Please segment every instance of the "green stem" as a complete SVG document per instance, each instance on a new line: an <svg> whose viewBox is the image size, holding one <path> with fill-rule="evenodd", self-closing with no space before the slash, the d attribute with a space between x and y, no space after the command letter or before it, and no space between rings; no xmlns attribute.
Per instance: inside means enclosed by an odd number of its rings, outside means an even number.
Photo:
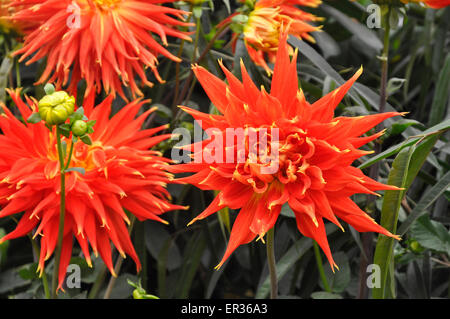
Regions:
<svg viewBox="0 0 450 319"><path fill-rule="evenodd" d="M388 63L390 39L390 22L391 6L388 10L384 17L384 33L383 48L381 58L381 69L380 90L379 113L384 113L387 100ZM358 295L358 299L364 299L368 298L368 288L366 282L368 274L366 270L369 263L373 255L373 233L367 232L362 234L362 239L364 251L364 255L361 256L360 265L360 278ZM370 168L369 177L376 180L378 179L379 171L379 161ZM369 195L366 205L366 210L367 212L376 210L375 205L375 198L373 195ZM383 148L381 142L375 143L375 144L374 150L375 154L379 154ZM381 123L376 126L376 130L380 132L385 126Z"/></svg>
<svg viewBox="0 0 450 319"><path fill-rule="evenodd" d="M385 27L384 34L383 49L381 59L381 73L380 94L380 98L379 111L380 113L384 112L387 100L387 92L388 68L389 53L390 41L389 42L390 36L390 19L391 9L390 6L385 18ZM377 129L383 129L381 127Z"/></svg>
<svg viewBox="0 0 450 319"><path fill-rule="evenodd" d="M21 83L20 68L18 60L18 58L16 58L15 61L16 78L16 87L21 87Z"/></svg>
<svg viewBox="0 0 450 319"><path fill-rule="evenodd" d="M216 40L220 38L228 32L229 28L229 24L226 24L221 27L209 42L203 51L200 55L198 59L196 59L195 64L199 64L207 54L209 51L213 46ZM191 83L194 77L194 74L192 70L191 71L187 79L185 80L184 85L180 94L177 103L176 101L177 106L179 104L184 100L186 100L186 95L191 86ZM175 123L178 119L182 112L180 108L178 110L174 117L171 123Z"/></svg>
<svg viewBox="0 0 450 319"><path fill-rule="evenodd" d="M182 38L177 56L181 61L177 63L176 62L175 73L176 71L175 78L175 87L173 103L172 108L172 112L174 113L176 112L177 102L179 94L180 78L180 65L182 61L182 55L184 47L185 40L183 39ZM188 12L192 12L193 8L193 4L192 3Z"/></svg>
<svg viewBox="0 0 450 319"><path fill-rule="evenodd" d="M194 47L191 61L195 61L197 56L198 45L200 32L201 27L201 23L199 18L197 18L196 21L196 30L194 42Z"/></svg>
<svg viewBox="0 0 450 319"><path fill-rule="evenodd" d="M115 271L116 276L111 277L107 287L103 298L105 299L109 299L111 295L112 291L113 288L117 279L116 275L118 277L124 258L120 255L119 255L116 261L114 268L114 273ZM136 218L133 214L130 221L130 224L128 228L129 233L130 237L135 223Z"/></svg>
<svg viewBox="0 0 450 319"><path fill-rule="evenodd" d="M60 199L60 210L59 223L58 238L57 242L55 258L53 275L52 282L52 289L51 296L52 294L52 299L56 299L59 273L60 262L62 249L63 237L64 233L65 215L65 175L64 160L62 148L61 137L61 133L59 127L56 128L57 147L60 165L60 176L61 180Z"/></svg>
<svg viewBox="0 0 450 319"><path fill-rule="evenodd" d="M314 241L313 243L315 256L317 265L322 282L324 286L325 291L330 292L331 292L331 290L324 272L323 264L319 248L318 244Z"/></svg>
<svg viewBox="0 0 450 319"><path fill-rule="evenodd" d="M172 112L175 112L176 110L176 103L178 99L180 83L180 65L182 61L179 62L177 62L175 68L175 87L173 103L172 108ZM185 40L183 39L182 38L179 49L178 54L177 56L182 60L182 54L184 47Z"/></svg>
<svg viewBox="0 0 450 319"><path fill-rule="evenodd" d="M46 299L50 299L51 296L49 288L48 280L44 269L42 272L42 280L45 296ZM34 240L31 235L28 235L29 238L31 242L34 252L35 255L37 256L41 255L40 254L39 248Z"/></svg>
<svg viewBox="0 0 450 319"><path fill-rule="evenodd" d="M107 273L107 268L105 265L101 265L102 268L97 276L97 277L88 295L88 299L95 299L97 296L103 283Z"/></svg>
<svg viewBox="0 0 450 319"><path fill-rule="evenodd" d="M70 148L68 157L67 162L64 166L64 170L68 169L71 162L71 158L73 153L74 145L76 142L72 139L71 145Z"/></svg>
<svg viewBox="0 0 450 319"><path fill-rule="evenodd" d="M270 298L273 299L277 299L278 293L278 283L276 270L276 266L274 248L274 227L267 232L267 241L266 245L267 253L267 258L270 277Z"/></svg>
<svg viewBox="0 0 450 319"><path fill-rule="evenodd" d="M117 279L118 273L119 273L124 259L121 255L119 255L115 265L114 267L114 271L117 275L117 276L112 276L109 282L104 295L103 299L109 299L110 297L116 281Z"/></svg>

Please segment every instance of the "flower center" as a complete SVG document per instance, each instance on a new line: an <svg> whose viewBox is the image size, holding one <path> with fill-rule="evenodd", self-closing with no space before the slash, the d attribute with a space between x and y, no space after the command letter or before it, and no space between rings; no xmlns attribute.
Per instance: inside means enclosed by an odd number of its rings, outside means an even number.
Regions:
<svg viewBox="0 0 450 319"><path fill-rule="evenodd" d="M114 6L123 0L93 0L94 3L101 9L108 9Z"/></svg>
<svg viewBox="0 0 450 319"><path fill-rule="evenodd" d="M304 194L309 187L322 188L325 183L323 178L321 169L315 165L315 161L313 158L316 152L315 140L307 136L307 133L300 129L298 129L287 134L281 133L278 140L273 140L273 136L268 134L267 139L269 142L267 147L263 148L263 152L259 151L256 158L249 151L246 155L246 159L245 163L238 163L233 174L233 178L244 184L252 186L255 192L260 194L265 193L271 188L273 183L280 185L295 184L297 188L301 189L299 194Z"/></svg>
<svg viewBox="0 0 450 319"><path fill-rule="evenodd" d="M91 145L87 145L83 143L77 143L74 148L74 152L73 153L71 166L79 167L83 167L87 171L95 169L100 169L104 166L105 162L105 157L104 148L101 142L96 141ZM70 146L68 144L68 149Z"/></svg>

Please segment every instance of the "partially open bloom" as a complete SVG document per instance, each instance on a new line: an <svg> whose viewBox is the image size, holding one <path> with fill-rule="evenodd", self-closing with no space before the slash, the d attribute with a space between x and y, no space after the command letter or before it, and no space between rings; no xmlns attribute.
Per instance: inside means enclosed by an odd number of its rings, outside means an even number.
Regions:
<svg viewBox="0 0 450 319"><path fill-rule="evenodd" d="M90 246L95 255L99 254L114 276L114 271L111 256L111 241L122 256L129 255L135 261L138 271L141 264L131 242L126 224L131 222L124 209L140 220L150 219L166 223L160 216L164 212L175 209L184 208L169 203L170 196L165 187L171 178L166 169L170 160L162 157L160 153L149 149L171 136L167 134L156 136L154 134L166 128L165 126L150 129L140 130L143 122L154 109L149 109L135 118L146 101L137 100L127 105L110 119L112 96L108 96L101 104L94 108L90 102L84 105L84 110L89 119L96 121L94 133L90 135L93 145L87 145L81 142L75 143L70 167L82 167L85 171L84 176L76 171L66 172L66 213L62 251L59 273L59 289L61 287L72 252L73 236L77 240L88 264L91 265ZM4 150L0 155L0 218L23 212L16 229L0 239L0 243L4 241L23 236L35 230L34 237L40 238L41 251L38 270L42 273L45 261L49 259L54 252L57 241L59 224L60 182L60 170L57 151L55 129L51 132L42 122L35 124L25 124L15 117L9 109L3 105L4 112L0 118L0 128L4 134L0 136L0 148ZM9 91L24 120L37 110L37 101L27 98L27 104L19 98L20 90ZM71 139L65 139L68 151L71 146Z"/></svg>
<svg viewBox="0 0 450 319"><path fill-rule="evenodd" d="M383 131L366 137L362 135L385 119L402 114L394 112L355 117L334 117L334 110L363 70L358 71L349 81L312 104L308 103L298 86L296 52L291 62L288 54L287 35L283 35L279 47L270 92L255 87L241 61L242 83L221 64L227 79L227 84L199 66L193 66L195 74L212 102L223 115L205 114L186 107L181 107L195 118L208 133L209 138L186 147L196 161L172 166L171 171L176 173L193 172L191 176L179 178L180 182L190 183L204 190L219 190L218 195L205 210L192 221L202 219L227 206L232 209L240 210L234 222L225 254L218 266L222 264L238 246L249 242L257 237L261 239L274 225L280 213L282 205L287 203L295 214L298 228L302 234L315 240L321 246L331 265L335 266L327 240L324 224L324 218L342 228L338 218L348 223L360 232L373 231L392 237L399 238L380 226L349 198L356 193L376 194L376 190L398 190L398 188L380 183L364 175L361 170L351 165L357 158L372 153L358 148L382 135ZM249 134L242 138L226 138L226 143L215 141L219 136L227 136L230 130L236 131L240 128L246 132L264 132L261 139L251 144ZM261 149L262 139L269 141L268 147ZM256 153L250 151L257 143L260 150ZM227 160L231 152L233 161Z"/></svg>
<svg viewBox="0 0 450 319"><path fill-rule="evenodd" d="M279 44L280 35L282 28L286 28L287 32L294 36L314 42L314 38L309 33L320 30L320 28L307 23L321 20L321 19L296 7L296 5L311 7L317 7L322 2L319 0L260 0L255 3L253 10L250 13L247 21L243 29L243 33L244 41L250 57L256 64L262 66L268 73L272 73L266 62L274 63ZM293 49L289 46L289 53L293 54Z"/></svg>
<svg viewBox="0 0 450 319"><path fill-rule="evenodd" d="M419 3L419 2L423 3L428 6L435 9L443 8L450 5L450 0L400 0L404 3L408 3L412 2Z"/></svg>
<svg viewBox="0 0 450 319"><path fill-rule="evenodd" d="M163 82L157 70L158 58L160 54L175 61L180 61L154 38L159 37L163 45L168 46L167 36L191 40L187 34L176 29L177 26L185 26L189 24L182 21L187 12L161 5L175 0L146 1L142 0L13 0L12 5L17 7L17 12L12 16L13 21L33 21L33 27L27 28L24 46L15 53L21 56L20 62L31 56L27 65L46 57L46 66L37 84L48 82L55 82L57 87L68 85L70 93L75 94L78 83L82 78L86 80L86 96L92 92L100 92L103 87L107 93L124 95L122 85L129 87L133 95L143 95L136 80L139 76L142 85L152 86L145 71L150 68L157 80Z"/></svg>

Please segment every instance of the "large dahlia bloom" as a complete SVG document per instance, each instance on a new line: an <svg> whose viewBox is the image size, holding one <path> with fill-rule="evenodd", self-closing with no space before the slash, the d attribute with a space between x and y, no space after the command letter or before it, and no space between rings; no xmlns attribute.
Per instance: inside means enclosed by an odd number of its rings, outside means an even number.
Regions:
<svg viewBox="0 0 450 319"><path fill-rule="evenodd" d="M87 145L81 142L75 144L70 167L81 167L85 169L84 175L74 171L66 173L66 213L61 261L59 272L59 289L61 287L72 252L73 236L78 241L87 263L91 265L90 246L95 255L99 254L114 276L114 271L111 258L111 241L122 256L130 255L140 270L140 263L129 236L126 224L131 222L124 209L140 220L150 219L166 223L159 215L169 210L181 208L168 202L170 196L165 187L172 175L166 171L169 159L162 157L160 153L149 149L171 135L152 136L167 126L150 129L140 130L142 123L155 108L149 109L135 118L146 101L134 101L127 105L110 119L112 97L110 96L94 109L92 102L85 105L85 114L92 120L96 120L95 131L91 136L93 145ZM4 151L0 155L0 218L24 212L15 230L0 239L1 242L29 234L35 228L34 237L40 238L41 251L38 268L42 274L45 262L54 252L57 241L59 222L60 187L59 168L55 131L50 132L42 122L35 124L25 124L14 116L10 110L3 105L4 114L0 118L0 148ZM27 105L19 98L20 90L8 91L25 120L37 109L37 102L27 97ZM65 139L69 151L71 140Z"/></svg>
<svg viewBox="0 0 450 319"><path fill-rule="evenodd" d="M280 35L284 27L290 35L314 42L314 38L309 33L320 30L320 28L307 23L321 20L321 19L296 7L296 5L307 7L316 7L321 4L321 0L258 0L255 4L253 9L250 13L247 21L243 29L243 38L250 57L256 64L262 66L268 73L272 73L266 62L274 63L279 44ZM289 46L289 53L293 54L293 49Z"/></svg>
<svg viewBox="0 0 450 319"><path fill-rule="evenodd" d="M57 87L65 86L69 81L68 90L74 94L79 81L85 78L87 86L86 95L92 92L99 92L103 87L107 93L115 95L116 91L124 97L122 85L129 87L133 95L143 95L136 81L139 76L142 85L152 86L145 71L150 68L158 81L163 82L157 70L158 58L160 54L175 61L180 60L163 47L155 38L159 37L163 45L168 46L167 36L191 40L187 34L178 30L176 26L185 26L190 25L182 21L187 12L161 5L175 0L146 1L142 0L13 0L11 5L19 7L12 19L16 21L33 21L33 27L27 28L24 46L14 54L21 55L21 62L30 56L27 65L46 57L46 66L37 84L48 82L55 82Z"/></svg>
<svg viewBox="0 0 450 319"><path fill-rule="evenodd" d="M350 166L356 159L372 152L357 149L380 136L382 132L367 136L361 136L383 120L401 114L394 112L355 117L334 117L334 110L360 74L361 69L345 84L311 104L306 101L302 92L298 87L296 53L290 62L286 34L280 42L270 93L258 89L251 80L244 66L241 63L242 83L222 65L228 84L214 76L202 67L194 66L194 72L212 102L223 115L205 114L186 107L181 108L198 120L210 138L184 147L192 152L193 162L172 166L171 171L177 173L194 172L191 176L179 178L180 182L190 183L204 190L216 190L221 191L208 207L191 222L204 218L227 206L239 211L233 225L226 251L218 266L222 264L238 246L249 242L257 237L261 238L274 226L283 204L287 203L295 214L298 228L302 234L315 240L321 246L331 265L335 266L327 240L324 224L324 218L342 228L338 218L348 223L360 232L373 231L392 237L399 238L380 226L349 198L356 193L376 194L376 190L398 190L398 188L380 183L364 175L360 169ZM252 152L256 142L250 143L250 131L263 133L257 141L259 151ZM244 138L235 138L229 133L240 129L248 133ZM267 147L261 147L265 138ZM227 142L220 141L224 136Z"/></svg>

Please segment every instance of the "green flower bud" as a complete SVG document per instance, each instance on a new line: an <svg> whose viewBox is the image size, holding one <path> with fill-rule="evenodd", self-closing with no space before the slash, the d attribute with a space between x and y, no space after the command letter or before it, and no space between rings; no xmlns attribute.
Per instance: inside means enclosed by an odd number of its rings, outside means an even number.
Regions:
<svg viewBox="0 0 450 319"><path fill-rule="evenodd" d="M39 113L41 117L48 125L52 125L64 123L67 119L74 111L75 99L73 96L69 96L66 92L62 91L57 91L51 94L46 95L39 101L38 105L39 109Z"/></svg>
<svg viewBox="0 0 450 319"><path fill-rule="evenodd" d="M410 243L410 247L412 251L416 253L421 253L419 252L423 251L423 247L415 240L414 240Z"/></svg>
<svg viewBox="0 0 450 319"><path fill-rule="evenodd" d="M82 136L86 134L88 127L87 123L81 120L78 120L73 123L71 128L73 135L78 136Z"/></svg>
<svg viewBox="0 0 450 319"><path fill-rule="evenodd" d="M133 295L133 299L144 299L143 295L142 294L139 289L135 289L132 294Z"/></svg>

